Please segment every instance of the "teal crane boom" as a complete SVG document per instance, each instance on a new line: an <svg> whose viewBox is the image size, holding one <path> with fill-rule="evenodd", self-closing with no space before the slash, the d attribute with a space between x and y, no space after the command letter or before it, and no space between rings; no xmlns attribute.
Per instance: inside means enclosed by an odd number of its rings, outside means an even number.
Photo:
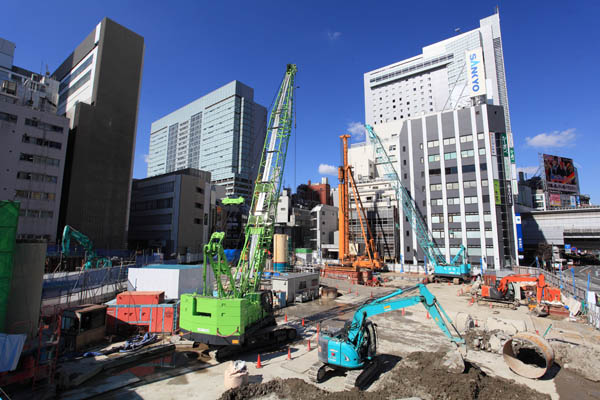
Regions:
<svg viewBox="0 0 600 400"><path fill-rule="evenodd" d="M383 167L385 178L391 181L396 194L396 201L402 204L402 209L416 234L418 244L424 253L428 261L432 263L434 267L434 274L441 277L458 278L465 280L470 279L471 265L465 262L464 253L466 249L462 244L458 253L449 263L441 252L426 224L424 218L411 195L402 184L392 162L379 137L372 126L366 124L365 126L369 140L374 148L376 160ZM463 261L459 262L459 255L463 255Z"/></svg>
<svg viewBox="0 0 600 400"><path fill-rule="evenodd" d="M86 261L84 265L84 269L97 268L102 266L111 267L113 263L106 257L98 256L93 246L93 242L87 236L68 225L64 226L62 238L62 254L68 257L71 252L71 240L74 240L84 248L86 253Z"/></svg>

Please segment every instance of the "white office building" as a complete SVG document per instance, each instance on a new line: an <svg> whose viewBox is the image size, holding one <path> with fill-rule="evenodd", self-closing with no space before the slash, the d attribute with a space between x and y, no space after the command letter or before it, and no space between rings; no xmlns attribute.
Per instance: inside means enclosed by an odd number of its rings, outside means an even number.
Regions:
<svg viewBox="0 0 600 400"><path fill-rule="evenodd" d="M462 109L432 113L419 117L375 125L375 129L391 159L403 185L414 199L442 253L449 259L457 253L461 244L466 245L469 262L491 268L500 268L515 262L518 257L511 174L514 165L506 137L503 107L482 104ZM382 210L396 204L394 192L390 190L390 182L386 181L382 158L376 158L370 143L356 143L349 148L349 161L359 182L359 192L366 207ZM389 235L390 246L397 239L401 262L423 264L424 257L408 217L399 205L397 219L400 223L399 236ZM375 220L390 223L391 216L378 215Z"/></svg>
<svg viewBox="0 0 600 400"><path fill-rule="evenodd" d="M365 113L366 124L374 125L418 117L428 113L451 110L472 105L470 80L476 77L482 94L487 94L487 104L503 106L510 146L512 141L500 26L499 13L480 20L480 27L439 42L423 47L422 54L377 69L364 74ZM479 48L483 57L484 76L472 77L472 70L466 62L466 55L472 56Z"/></svg>
<svg viewBox="0 0 600 400"><path fill-rule="evenodd" d="M51 243L55 242L58 222L67 144L69 133L69 119L57 115L57 107L59 82L46 75L40 75L13 65L15 44L0 38L0 170L0 190L2 200L14 200L20 202L20 213L17 234L18 239L44 239Z"/></svg>
<svg viewBox="0 0 600 400"><path fill-rule="evenodd" d="M210 172L212 177L212 182L226 187L228 196L243 196L248 199L251 197L266 133L267 109L254 102L254 90L238 81L233 81L152 123L151 128L148 168L148 177L188 168L192 168Z"/></svg>

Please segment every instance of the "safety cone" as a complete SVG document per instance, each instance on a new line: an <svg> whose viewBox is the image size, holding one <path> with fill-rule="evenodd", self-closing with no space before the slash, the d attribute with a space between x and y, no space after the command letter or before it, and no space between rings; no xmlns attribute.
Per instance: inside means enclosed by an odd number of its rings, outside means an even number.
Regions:
<svg viewBox="0 0 600 400"><path fill-rule="evenodd" d="M260 353L259 355L258 353L256 367L258 369L262 368L261 361Z"/></svg>
<svg viewBox="0 0 600 400"><path fill-rule="evenodd" d="M473 322L475 322L475 327L478 327L478 320L477 319Z"/></svg>
<svg viewBox="0 0 600 400"><path fill-rule="evenodd" d="M490 301L489 306L489 308L492 309L492 304Z"/></svg>
<svg viewBox="0 0 600 400"><path fill-rule="evenodd" d="M317 323L317 334L321 333L320 332L320 323Z"/></svg>
<svg viewBox="0 0 600 400"><path fill-rule="evenodd" d="M288 321L288 317L286 312L284 321L287 323Z"/></svg>
<svg viewBox="0 0 600 400"><path fill-rule="evenodd" d="M371 290L370 298L373 298L373 293Z"/></svg>
<svg viewBox="0 0 600 400"><path fill-rule="evenodd" d="M305 325L305 321L303 317L302 319L302 322L301 323L303 328Z"/></svg>
<svg viewBox="0 0 600 400"><path fill-rule="evenodd" d="M427 312L426 317L426 319L430 319L430 316L429 312Z"/></svg>
<svg viewBox="0 0 600 400"><path fill-rule="evenodd" d="M402 316L405 316L405 309L402 309Z"/></svg>
<svg viewBox="0 0 600 400"><path fill-rule="evenodd" d="M291 350L289 346L288 349L287 360L291 360Z"/></svg>
<svg viewBox="0 0 600 400"><path fill-rule="evenodd" d="M307 351L310 352L311 350L311 343L309 338L308 343Z"/></svg>

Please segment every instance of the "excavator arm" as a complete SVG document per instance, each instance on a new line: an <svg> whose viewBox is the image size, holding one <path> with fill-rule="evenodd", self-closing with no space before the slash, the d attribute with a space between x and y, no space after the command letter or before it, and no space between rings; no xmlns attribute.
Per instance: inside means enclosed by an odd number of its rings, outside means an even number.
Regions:
<svg viewBox="0 0 600 400"><path fill-rule="evenodd" d="M102 257L97 255L93 247L93 242L87 236L68 225L65 225L61 242L63 255L69 256L71 249L71 240L74 240L84 248L86 253L86 261L84 267L86 269L97 268L102 264L108 267L112 267L112 262L106 257Z"/></svg>
<svg viewBox="0 0 600 400"><path fill-rule="evenodd" d="M358 309L355 313L348 332L348 340L357 348L361 346L363 341L364 331L363 327L368 317L412 306L421 303L429 313L438 326L447 337L453 342L457 344L464 344L465 342L454 326L450 318L432 293L422 283L407 289L400 289L390 294L367 303ZM418 295L411 296L393 299L401 295L409 293L416 290L420 291ZM452 327L456 336L451 332L449 327Z"/></svg>

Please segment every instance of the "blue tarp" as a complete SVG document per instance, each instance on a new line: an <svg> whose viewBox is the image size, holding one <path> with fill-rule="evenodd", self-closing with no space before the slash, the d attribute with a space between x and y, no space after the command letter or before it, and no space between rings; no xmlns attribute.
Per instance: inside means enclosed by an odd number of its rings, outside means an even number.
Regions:
<svg viewBox="0 0 600 400"><path fill-rule="evenodd" d="M225 249L224 252L228 262L230 263L239 259L241 252L241 250L239 249Z"/></svg>
<svg viewBox="0 0 600 400"><path fill-rule="evenodd" d="M0 372L12 371L15 370L18 364L25 341L27 335L21 334L11 335L0 333Z"/></svg>

